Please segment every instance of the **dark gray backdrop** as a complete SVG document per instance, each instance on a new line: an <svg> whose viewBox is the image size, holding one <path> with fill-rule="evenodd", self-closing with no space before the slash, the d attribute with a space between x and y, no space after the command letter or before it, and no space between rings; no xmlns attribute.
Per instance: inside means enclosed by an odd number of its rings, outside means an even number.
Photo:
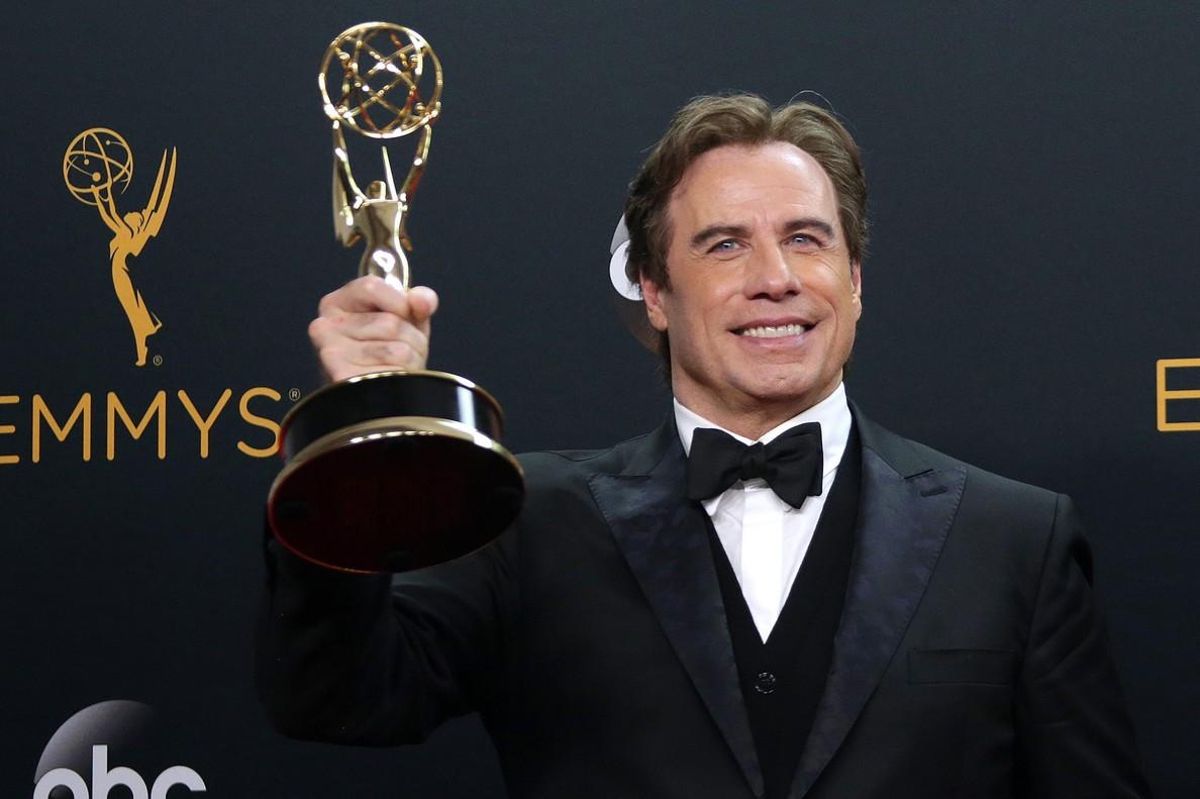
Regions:
<svg viewBox="0 0 1200 799"><path fill-rule="evenodd" d="M303 331L318 297L353 273L357 257L334 243L328 212L329 144L314 79L325 44L348 25L378 17L413 26L434 44L446 67L446 91L427 175L411 211L415 274L441 292L432 364L476 378L506 404L513 450L604 445L654 426L667 408L654 363L623 331L608 305L607 247L629 177L676 107L698 92L755 90L775 103L814 89L845 117L864 146L873 195L873 253L864 267L865 313L849 384L852 397L884 424L993 470L1073 494L1089 522L1117 655L1153 784L1167 798L1197 795L1200 630L1192 588L1198 557L1200 432L1158 432L1155 425L1155 361L1200 356L1197 208L1200 16L1194 3L611 3L452 2L24 4L7 12L3 37L8 79L3 152L4 215L0 216L0 395L20 398L0 407L0 453L22 458L0 469L6 560L0 794L30 797L37 759L56 728L76 711L106 699L137 699L157 708L162 758L196 769L214 797L503 796L492 752L475 720L452 724L422 748L377 752L295 743L273 736L256 708L250 680L251 625L258 588L260 505L278 463L238 452L237 440L264 447L271 435L238 419L236 403L246 389L267 386L283 397L252 400L251 411L276 419L317 382ZM140 286L165 327L150 343L163 362L138 369L109 278L106 230L62 185L62 151L78 131L101 124L120 131L134 148L137 170L122 211L145 201L163 147L178 147L178 183L163 230L134 264ZM167 456L121 432L115 461L104 459L106 392L140 413L158 390L168 392ZM93 459L82 462L77 430L63 445L43 434L41 463L31 463L32 397L39 394L62 422L84 392L93 395ZM226 387L234 391L204 459L176 391L209 408ZM1200 403L1175 402L1172 420L1200 420ZM1200 388L1200 375L1176 371L1172 388Z"/></svg>

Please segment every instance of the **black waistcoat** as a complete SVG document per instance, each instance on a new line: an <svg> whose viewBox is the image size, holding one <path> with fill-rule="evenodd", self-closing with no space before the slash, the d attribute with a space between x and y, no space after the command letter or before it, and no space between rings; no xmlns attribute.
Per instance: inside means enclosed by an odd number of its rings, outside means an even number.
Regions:
<svg viewBox="0 0 1200 799"><path fill-rule="evenodd" d="M861 453L857 432L852 428L844 455L807 552L780 615L766 642L762 641L723 548L709 520L709 534L744 697L764 779L766 799L785 799L824 687L832 655L833 639L840 619L854 545L853 534L857 520L861 474Z"/></svg>

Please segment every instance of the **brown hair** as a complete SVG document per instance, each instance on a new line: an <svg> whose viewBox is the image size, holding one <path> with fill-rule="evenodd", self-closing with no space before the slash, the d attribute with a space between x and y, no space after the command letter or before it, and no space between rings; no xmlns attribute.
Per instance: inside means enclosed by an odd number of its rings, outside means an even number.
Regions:
<svg viewBox="0 0 1200 799"><path fill-rule="evenodd" d="M868 239L866 210L867 188L858 145L833 113L807 102L793 102L773 110L760 96L749 94L696 97L676 113L666 133L655 146L631 184L624 215L630 239L626 273L635 285L642 275L663 288L670 288L666 260L670 233L667 207L672 193L692 163L705 152L726 145L754 146L779 141L790 143L811 155L829 176L837 194L840 220L852 264L860 264L865 257Z"/></svg>

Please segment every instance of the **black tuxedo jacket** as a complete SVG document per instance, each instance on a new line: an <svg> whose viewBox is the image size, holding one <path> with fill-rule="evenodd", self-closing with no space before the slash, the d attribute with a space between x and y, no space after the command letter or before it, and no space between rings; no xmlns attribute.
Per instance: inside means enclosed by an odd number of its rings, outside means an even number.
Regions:
<svg viewBox="0 0 1200 799"><path fill-rule="evenodd" d="M685 458L672 422L652 433L601 452L543 453L523 458L529 492L521 517L497 543L456 562L394 578L337 574L308 565L268 542L268 587L259 635L259 692L277 728L294 737L380 745L419 741L446 717L478 709L496 744L512 797L754 797L762 785L701 506L684 498ZM862 487L854 557L828 679L792 785L791 798L1123 797L1148 796L1092 591L1090 554L1067 498L990 474L887 432L855 413L862 446Z"/></svg>

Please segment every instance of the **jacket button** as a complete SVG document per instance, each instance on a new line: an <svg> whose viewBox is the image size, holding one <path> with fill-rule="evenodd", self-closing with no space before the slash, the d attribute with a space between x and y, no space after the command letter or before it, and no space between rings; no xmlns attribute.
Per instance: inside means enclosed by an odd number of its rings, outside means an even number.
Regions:
<svg viewBox="0 0 1200 799"><path fill-rule="evenodd" d="M777 684L777 678L773 673L764 671L758 674L754 681L754 687L755 691L761 694L770 694L775 691Z"/></svg>

